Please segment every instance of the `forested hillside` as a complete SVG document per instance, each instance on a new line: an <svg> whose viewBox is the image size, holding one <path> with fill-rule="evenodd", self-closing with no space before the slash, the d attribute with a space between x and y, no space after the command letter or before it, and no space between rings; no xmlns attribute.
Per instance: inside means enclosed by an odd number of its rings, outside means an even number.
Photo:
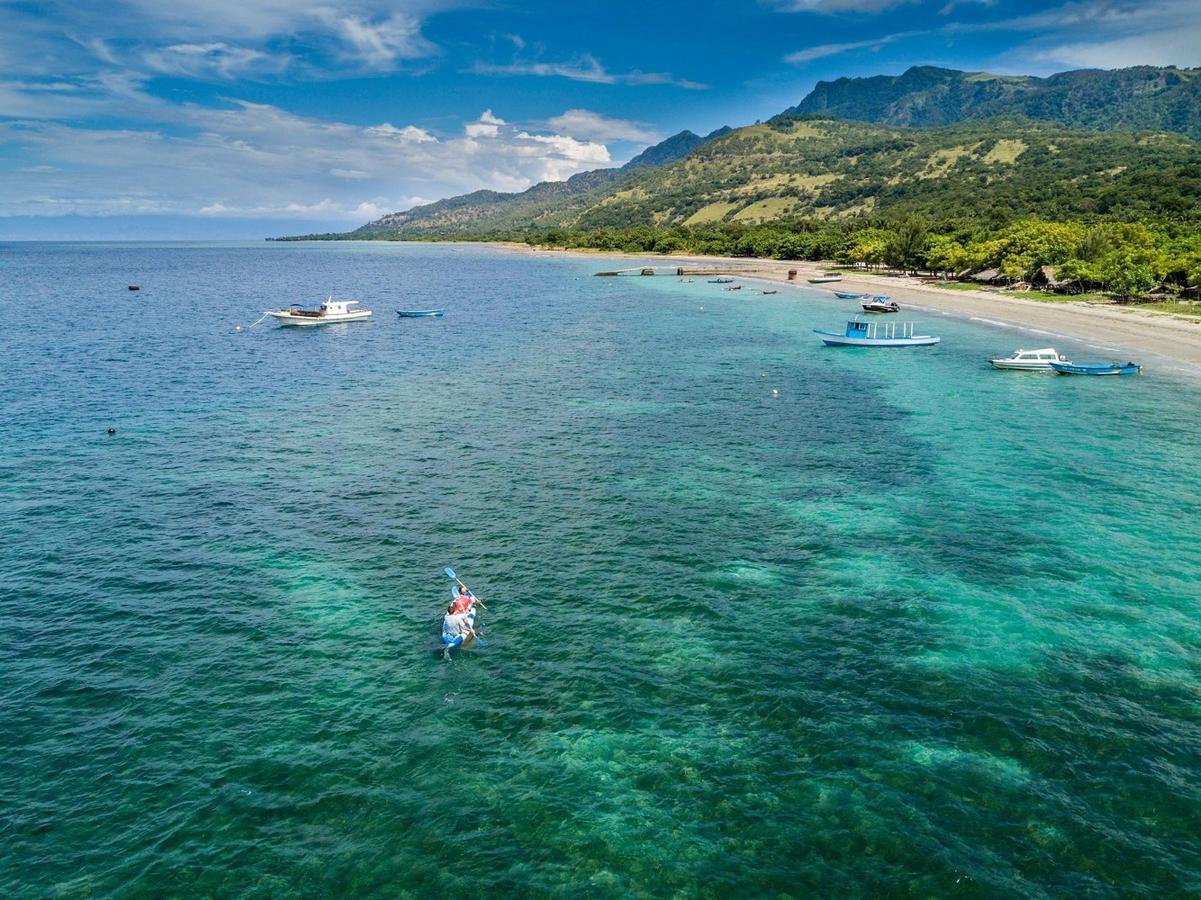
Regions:
<svg viewBox="0 0 1201 900"><path fill-rule="evenodd" d="M1046 120L1069 127L1102 130L1148 130L1180 133L1201 141L1201 69L1144 66L1117 70L1076 70L1045 77L1001 76L924 66L911 68L901 75L848 78L818 83L811 93L787 113L823 116L913 127L937 127L964 121L1015 115Z"/></svg>

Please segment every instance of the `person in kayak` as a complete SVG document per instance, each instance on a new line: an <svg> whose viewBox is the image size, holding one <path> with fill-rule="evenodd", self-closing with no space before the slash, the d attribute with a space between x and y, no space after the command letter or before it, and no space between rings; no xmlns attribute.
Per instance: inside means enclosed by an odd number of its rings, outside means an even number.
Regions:
<svg viewBox="0 0 1201 900"><path fill-rule="evenodd" d="M473 626L473 615L468 611L456 612L457 601L448 605L442 628L442 641L448 647L459 647L476 636Z"/></svg>
<svg viewBox="0 0 1201 900"><path fill-rule="evenodd" d="M456 614L461 613L465 613L476 603L476 599L468 588L456 586L453 590L454 599L451 606Z"/></svg>

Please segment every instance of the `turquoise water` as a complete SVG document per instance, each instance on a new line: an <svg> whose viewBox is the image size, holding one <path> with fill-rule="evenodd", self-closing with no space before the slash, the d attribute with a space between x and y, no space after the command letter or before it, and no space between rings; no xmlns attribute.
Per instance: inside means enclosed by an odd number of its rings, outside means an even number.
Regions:
<svg viewBox="0 0 1201 900"><path fill-rule="evenodd" d="M593 279L591 261L423 245L8 245L0 246L0 381L0 896L94 897L161 894L247 897L504 893L532 895L1180 895L1201 890L1201 643L1197 387L1155 371L1137 379L1078 379L989 371L983 358L1048 340L932 315L916 317L945 338L937 349L897 352L822 349L809 329L839 325L849 304L803 289L768 297L664 278ZM444 660L434 645L449 563L486 599L486 648ZM377 311L372 322L311 331L249 326L265 307L357 295ZM443 320L398 320L394 308L447 306Z"/></svg>

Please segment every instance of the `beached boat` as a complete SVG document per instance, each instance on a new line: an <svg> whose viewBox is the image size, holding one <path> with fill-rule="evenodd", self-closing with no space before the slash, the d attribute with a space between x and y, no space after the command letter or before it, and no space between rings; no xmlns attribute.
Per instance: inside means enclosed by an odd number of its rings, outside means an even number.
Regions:
<svg viewBox="0 0 1201 900"><path fill-rule="evenodd" d="M397 310L398 316L404 318L429 317L440 317L444 315L444 308L436 308L438 309L414 310Z"/></svg>
<svg viewBox="0 0 1201 900"><path fill-rule="evenodd" d="M1119 363L1090 363L1052 362L1051 366L1054 371L1062 375L1120 376L1125 375L1136 375L1141 373L1142 366L1133 362Z"/></svg>
<svg viewBox="0 0 1201 900"><path fill-rule="evenodd" d="M766 289L761 291L763 295L773 295L778 294L778 290L774 289Z"/></svg>
<svg viewBox="0 0 1201 900"><path fill-rule="evenodd" d="M823 277L809 278L807 283L816 285L821 284L837 283L842 280L841 276L821 276Z"/></svg>
<svg viewBox="0 0 1201 900"><path fill-rule="evenodd" d="M865 293L854 293L834 291L835 296L840 299L861 301L870 299L872 295Z"/></svg>
<svg viewBox="0 0 1201 900"><path fill-rule="evenodd" d="M275 318L280 325L297 326L312 326L332 324L363 320L371 316L372 312L366 309L351 309L350 307L358 305L360 301L352 300L334 300L331 296L315 310L311 310L293 307L276 311L268 311L264 314Z"/></svg>
<svg viewBox="0 0 1201 900"><path fill-rule="evenodd" d="M900 309L899 304L890 300L888 296L881 295L874 297L870 300L861 303L862 309L868 313L897 313Z"/></svg>
<svg viewBox="0 0 1201 900"><path fill-rule="evenodd" d="M917 334L913 322L867 322L856 319L848 322L844 334L814 329L827 346L902 347L925 346L940 343L940 337Z"/></svg>
<svg viewBox="0 0 1201 900"><path fill-rule="evenodd" d="M735 279L730 277L720 277L716 278L710 279L709 278L708 283L717 284L726 284L733 283Z"/></svg>
<svg viewBox="0 0 1201 900"><path fill-rule="evenodd" d="M1035 350L1018 349L1008 357L989 359L989 363L995 368L1008 370L1052 372L1052 363L1071 363L1068 358L1060 354L1053 348L1043 348Z"/></svg>

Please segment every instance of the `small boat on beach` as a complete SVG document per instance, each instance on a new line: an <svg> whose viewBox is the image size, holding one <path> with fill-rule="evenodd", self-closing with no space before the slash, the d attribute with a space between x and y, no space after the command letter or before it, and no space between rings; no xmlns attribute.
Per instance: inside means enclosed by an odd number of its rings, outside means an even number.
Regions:
<svg viewBox="0 0 1201 900"><path fill-rule="evenodd" d="M844 334L814 329L827 346L902 347L927 346L939 343L941 337L917 334L914 322L867 322L855 319L847 322Z"/></svg>
<svg viewBox="0 0 1201 900"><path fill-rule="evenodd" d="M890 300L888 296L881 295L874 297L870 300L861 303L862 309L868 313L897 313L900 309L899 304Z"/></svg>
<svg viewBox="0 0 1201 900"><path fill-rule="evenodd" d="M716 278L710 279L709 278L708 283L715 284L726 284L733 283L735 279L730 277L720 277Z"/></svg>
<svg viewBox="0 0 1201 900"><path fill-rule="evenodd" d="M778 294L778 289L766 289L761 291L763 295L773 295Z"/></svg>
<svg viewBox="0 0 1201 900"><path fill-rule="evenodd" d="M1064 375L1119 376L1141 374L1142 366L1133 362L1122 363L1086 363L1054 362L1050 363L1052 369L1059 374Z"/></svg>
<svg viewBox="0 0 1201 900"><path fill-rule="evenodd" d="M854 293L834 291L835 296L840 299L861 301L871 299L871 295L866 293Z"/></svg>
<svg viewBox="0 0 1201 900"><path fill-rule="evenodd" d="M436 309L414 310L397 310L398 316L402 318L435 317L440 317L444 315L444 308L438 308Z"/></svg>
<svg viewBox="0 0 1201 900"><path fill-rule="evenodd" d="M1043 348L1035 350L1018 349L1008 357L989 359L989 363L995 368L1004 370L1035 371L1051 372L1053 362L1070 363L1069 358L1058 353L1054 348Z"/></svg>
<svg viewBox="0 0 1201 900"><path fill-rule="evenodd" d="M366 309L351 309L350 307L360 305L358 300L334 300L331 296L315 310L299 308L295 305L289 308L276 311L268 311L264 314L275 318L280 325L295 326L315 326L364 320L370 317L372 312Z"/></svg>
<svg viewBox="0 0 1201 900"><path fill-rule="evenodd" d="M823 284L836 283L841 282L842 279L840 275L835 275L833 276L825 276L812 278L808 279L808 283L816 285Z"/></svg>

